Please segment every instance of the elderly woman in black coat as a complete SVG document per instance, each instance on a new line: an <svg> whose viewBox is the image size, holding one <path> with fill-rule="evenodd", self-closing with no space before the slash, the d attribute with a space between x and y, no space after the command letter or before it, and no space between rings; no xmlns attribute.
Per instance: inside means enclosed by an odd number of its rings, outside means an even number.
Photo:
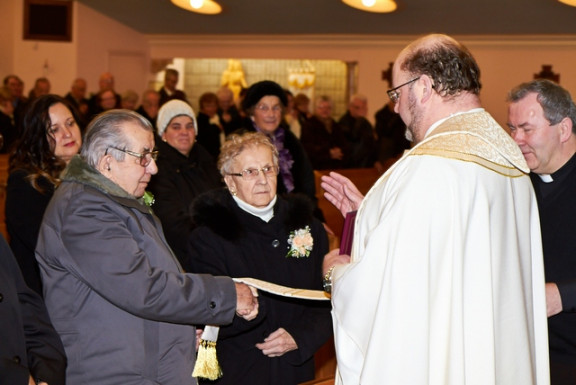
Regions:
<svg viewBox="0 0 576 385"><path fill-rule="evenodd" d="M194 207L194 219L198 227L194 230L190 239L190 253L193 272L236 277L250 277L290 287L321 290L321 268L323 257L328 249L327 236L322 224L313 215L313 208L309 199L302 195L288 195L281 197L276 194L278 166L278 156L275 146L261 133L247 133L241 136L233 134L223 145L218 165L228 188L201 195ZM220 328L217 351L223 374L217 384L259 384L294 385L314 378L314 354L332 335L329 301L313 301L290 298L259 292L260 315L251 323L237 320L231 325Z"/></svg>
<svg viewBox="0 0 576 385"><path fill-rule="evenodd" d="M205 148L196 141L198 127L194 112L188 104L180 100L171 100L164 104L159 111L157 122L159 138L155 138L159 154L157 162L158 173L152 177L149 187L154 196L154 212L160 219L168 242L186 271L190 269L186 252L186 239L194 227L190 212L190 205L196 196L204 192L223 186L215 161Z"/></svg>

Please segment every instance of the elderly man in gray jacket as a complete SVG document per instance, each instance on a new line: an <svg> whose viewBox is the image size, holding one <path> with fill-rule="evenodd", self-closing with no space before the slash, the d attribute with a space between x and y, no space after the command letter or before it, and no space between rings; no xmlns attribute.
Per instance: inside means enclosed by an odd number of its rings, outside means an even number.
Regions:
<svg viewBox="0 0 576 385"><path fill-rule="evenodd" d="M188 274L184 273L166 242L160 223L143 197L151 175L156 173L153 130L149 123L138 114L124 110L114 110L98 116L88 127L81 155L73 158L62 176L62 181L46 211L40 233L36 252L43 278L46 305L53 323L63 342L68 359L67 384L115 384L130 385L155 384L172 385L195 384L196 380L191 376L195 359L195 324L228 324L236 314L250 321L258 312L257 300L246 285L234 283L231 278Z"/></svg>

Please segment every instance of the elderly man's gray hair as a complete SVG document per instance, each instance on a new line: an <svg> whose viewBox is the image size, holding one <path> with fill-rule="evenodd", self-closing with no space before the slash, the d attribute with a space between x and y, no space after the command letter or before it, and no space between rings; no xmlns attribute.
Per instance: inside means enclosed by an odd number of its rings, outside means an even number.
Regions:
<svg viewBox="0 0 576 385"><path fill-rule="evenodd" d="M124 123L131 122L138 124L143 130L153 132L153 128L149 121L136 112L128 110L115 109L103 113L94 118L87 128L81 152L81 155L90 166L97 168L98 163L110 147L116 147L123 148L129 146L129 140L125 135L122 128ZM123 151L114 151L110 153L117 161L123 161L126 155Z"/></svg>

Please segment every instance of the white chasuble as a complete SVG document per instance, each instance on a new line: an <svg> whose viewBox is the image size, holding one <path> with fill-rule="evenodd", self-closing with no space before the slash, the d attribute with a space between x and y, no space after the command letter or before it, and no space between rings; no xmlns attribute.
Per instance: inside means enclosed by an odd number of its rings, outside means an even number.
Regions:
<svg viewBox="0 0 576 385"><path fill-rule="evenodd" d="M516 144L488 113L481 110L451 117L435 128L427 138L408 152L373 186L360 207L356 222L351 264L335 268L333 276L333 314L338 367L336 384L391 385L512 385L549 384L546 312L542 252L537 205L524 159Z"/></svg>

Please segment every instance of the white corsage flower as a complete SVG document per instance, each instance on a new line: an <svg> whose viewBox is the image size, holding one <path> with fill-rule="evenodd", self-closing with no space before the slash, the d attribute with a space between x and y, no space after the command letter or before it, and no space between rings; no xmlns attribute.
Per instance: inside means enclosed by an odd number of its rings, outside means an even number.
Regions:
<svg viewBox="0 0 576 385"><path fill-rule="evenodd" d="M288 241L289 246L289 250L286 257L293 257L298 258L305 257L309 257L311 251L313 247L313 238L310 232L310 227L306 226L305 228L292 231L290 234Z"/></svg>

